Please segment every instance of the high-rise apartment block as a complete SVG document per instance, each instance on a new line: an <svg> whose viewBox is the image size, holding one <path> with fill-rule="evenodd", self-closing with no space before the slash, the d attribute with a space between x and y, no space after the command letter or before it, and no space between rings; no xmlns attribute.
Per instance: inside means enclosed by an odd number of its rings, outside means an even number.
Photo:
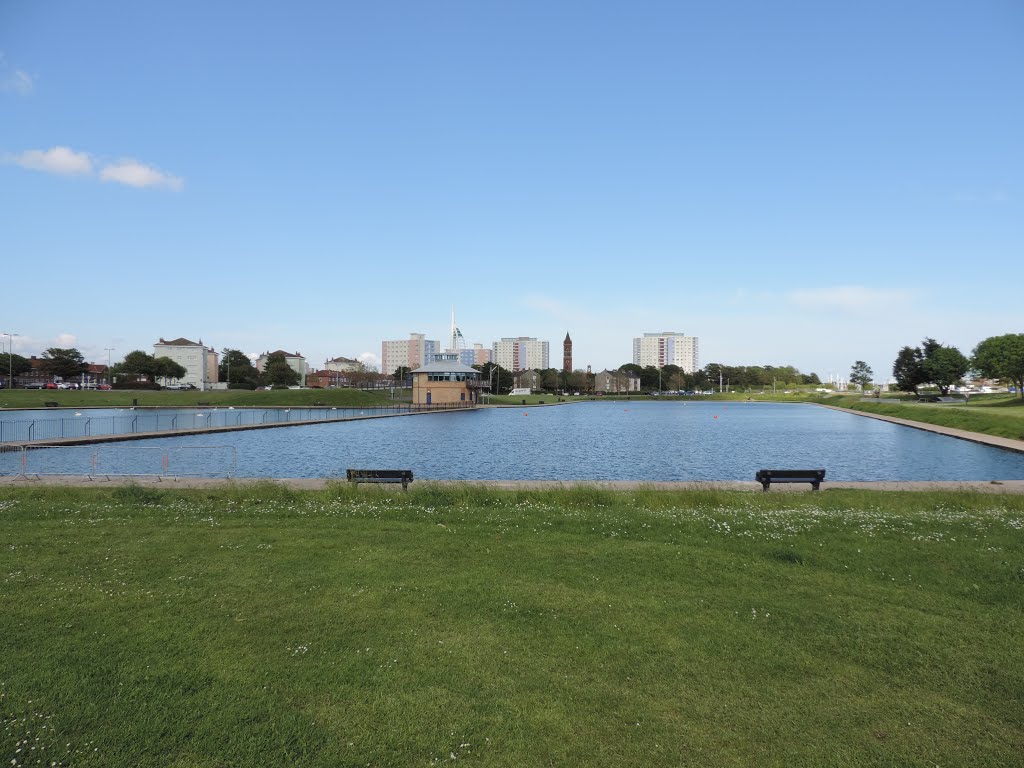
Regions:
<svg viewBox="0 0 1024 768"><path fill-rule="evenodd" d="M408 340L383 341L381 359L382 363L381 372L386 375L393 375L396 369L403 366L414 370L434 361L434 356L442 351L439 341L426 339L425 334L413 333Z"/></svg>
<svg viewBox="0 0 1024 768"><path fill-rule="evenodd" d="M661 368L667 365L676 365L685 372L692 373L698 371L698 338L674 332L663 332L661 333L646 333L641 337L633 338L633 363L643 367L650 366Z"/></svg>
<svg viewBox="0 0 1024 768"><path fill-rule="evenodd" d="M549 367L549 342L530 337L519 337L515 338L503 338L492 345L492 361L506 370L515 371L530 369L545 369Z"/></svg>

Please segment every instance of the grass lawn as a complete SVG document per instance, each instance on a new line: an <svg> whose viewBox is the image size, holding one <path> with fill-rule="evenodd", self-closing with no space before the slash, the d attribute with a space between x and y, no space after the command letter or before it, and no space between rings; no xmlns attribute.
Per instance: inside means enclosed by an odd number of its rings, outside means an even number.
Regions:
<svg viewBox="0 0 1024 768"><path fill-rule="evenodd" d="M299 493L268 485L207 492L130 487L106 489L6 489L0 493L0 723L0 764L82 766L340 766L943 765L1020 766L1024 748L1024 496L826 491L818 494L567 490L514 492L419 487L405 494L366 487Z"/></svg>
<svg viewBox="0 0 1024 768"><path fill-rule="evenodd" d="M1019 398L1004 396L972 399L968 405L945 405L911 402L896 404L862 402L858 400L825 401L856 410L891 416L1013 439L1024 440L1024 402Z"/></svg>
<svg viewBox="0 0 1024 768"><path fill-rule="evenodd" d="M0 408L43 408L45 402L54 401L65 407L120 407L132 405L136 399L139 406L194 407L201 403L217 406L262 406L273 407L308 406L319 404L330 406L367 406L392 404L390 391L366 391L350 389L317 389L256 391L244 390L177 391L173 390L120 390L100 391L78 390L16 390L0 390ZM396 390L396 398L407 403L411 399L410 390Z"/></svg>

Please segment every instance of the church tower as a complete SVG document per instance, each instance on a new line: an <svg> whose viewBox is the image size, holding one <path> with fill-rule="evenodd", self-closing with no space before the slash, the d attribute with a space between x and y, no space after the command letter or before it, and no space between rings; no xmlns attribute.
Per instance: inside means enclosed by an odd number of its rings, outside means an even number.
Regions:
<svg viewBox="0 0 1024 768"><path fill-rule="evenodd" d="M573 369L572 366L572 341L567 331L567 333L563 345L563 371L566 373L571 373Z"/></svg>

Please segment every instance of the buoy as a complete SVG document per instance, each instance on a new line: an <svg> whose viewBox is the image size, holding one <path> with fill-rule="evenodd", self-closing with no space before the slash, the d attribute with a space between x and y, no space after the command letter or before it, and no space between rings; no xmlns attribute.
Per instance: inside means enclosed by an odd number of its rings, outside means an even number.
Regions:
<svg viewBox="0 0 1024 768"><path fill-rule="evenodd" d="M523 414L524 416L528 416L529 414L525 412Z"/></svg>
<svg viewBox="0 0 1024 768"><path fill-rule="evenodd" d="M719 417L718 415L714 415L713 417L714 419L718 419Z"/></svg>

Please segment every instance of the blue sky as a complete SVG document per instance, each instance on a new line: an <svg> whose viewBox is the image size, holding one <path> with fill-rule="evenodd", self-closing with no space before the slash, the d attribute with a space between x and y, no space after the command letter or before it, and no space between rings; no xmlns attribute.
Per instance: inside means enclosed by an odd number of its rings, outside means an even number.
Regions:
<svg viewBox="0 0 1024 768"><path fill-rule="evenodd" d="M452 307L469 342L524 335L551 340L554 365L567 329L575 341L575 363L598 370L630 361L632 336L671 329L700 337L701 363L792 364L825 377L863 359L883 379L900 347L930 336L968 351L985 336L1023 331L1021 292L1024 274L1024 3L1014 0L867 2L585 3L581 2L72 3L0 0L0 331L20 333L15 350L26 354L72 344L97 361L179 335L252 353L281 348L300 351L316 366L329 356L380 355L380 341L419 332L444 340Z"/></svg>

